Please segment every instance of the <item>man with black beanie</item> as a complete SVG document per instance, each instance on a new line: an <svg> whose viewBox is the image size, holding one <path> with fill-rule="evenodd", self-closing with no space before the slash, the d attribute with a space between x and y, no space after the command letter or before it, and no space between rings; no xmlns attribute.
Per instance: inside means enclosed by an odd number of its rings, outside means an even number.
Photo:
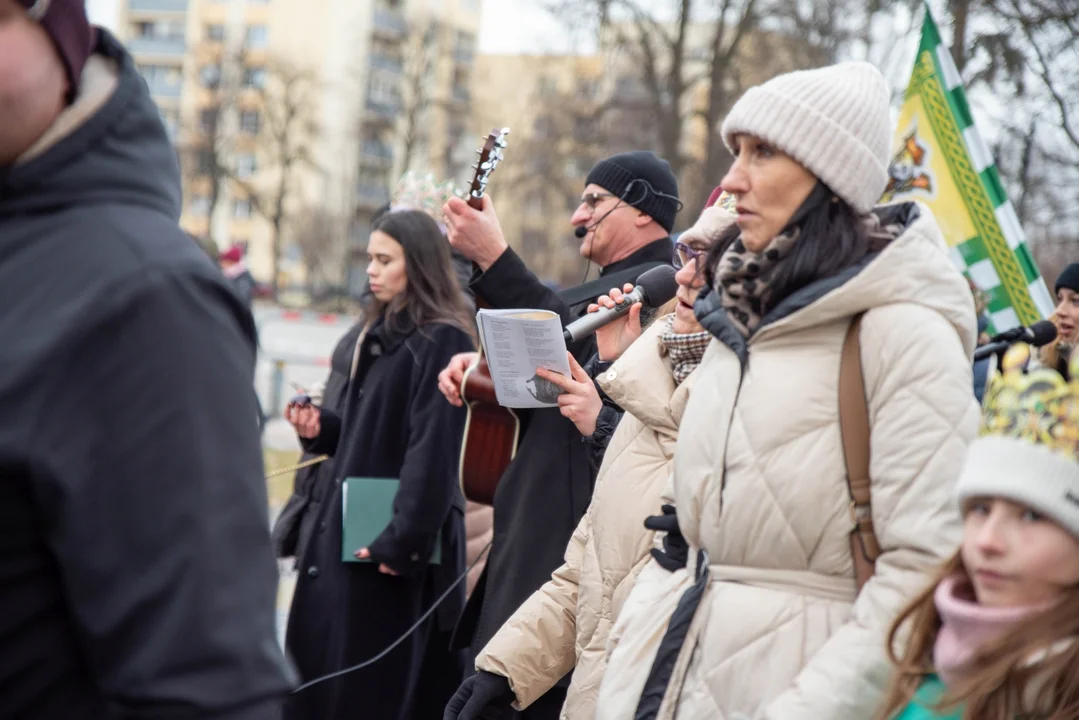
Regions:
<svg viewBox="0 0 1079 720"><path fill-rule="evenodd" d="M295 679L276 640L276 568L270 539L253 381L256 345L253 320L206 255L177 225L180 209L179 169L164 126L131 57L107 31L90 29L82 0L0 0L0 402L5 412L0 427L0 717L27 720L155 719L274 720Z"/></svg>
<svg viewBox="0 0 1079 720"><path fill-rule="evenodd" d="M459 199L451 199L444 208L450 243L476 265L470 286L479 300L496 309L528 308L554 311L565 325L584 315L596 297L631 282L648 269L673 262L673 246L669 234L680 206L677 181L667 162L650 152L634 151L603 159L589 172L579 205L570 220L581 240L581 254L600 267L600 279L558 294L544 286L504 240L491 200L485 196L481 212ZM597 467L592 454L596 443L603 444L619 418L617 410L604 406L593 437L583 439L574 424L554 408L517 412L523 427L516 457L501 478L494 506L494 538L487 565L467 605L456 633L457 647L468 647L474 658L504 622L561 564L567 543L590 502ZM483 672L468 679L454 702L473 692L500 697L506 716L537 720L558 719L565 697L568 677L522 712L508 710L512 697L504 678ZM458 355L440 377L440 386L451 402L461 403L457 393L463 372L474 359L475 354ZM579 362L598 371L595 340L591 337L568 347ZM446 717L456 717L453 702Z"/></svg>

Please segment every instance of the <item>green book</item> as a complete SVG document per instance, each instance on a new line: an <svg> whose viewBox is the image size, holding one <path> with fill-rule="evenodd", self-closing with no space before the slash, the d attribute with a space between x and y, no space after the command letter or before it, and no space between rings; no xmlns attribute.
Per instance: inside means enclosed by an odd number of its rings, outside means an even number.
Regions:
<svg viewBox="0 0 1079 720"><path fill-rule="evenodd" d="M349 477L342 482L342 562L371 562L371 560L361 560L355 557L355 552L372 544L390 523L393 517L393 503L399 487L399 479ZM430 564L441 564L441 537L439 533Z"/></svg>

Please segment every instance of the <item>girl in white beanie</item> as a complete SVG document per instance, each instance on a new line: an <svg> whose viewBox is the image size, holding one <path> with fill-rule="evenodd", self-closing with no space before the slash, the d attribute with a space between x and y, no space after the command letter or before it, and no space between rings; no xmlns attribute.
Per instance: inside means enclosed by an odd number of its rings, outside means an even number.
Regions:
<svg viewBox="0 0 1079 720"><path fill-rule="evenodd" d="M712 337L680 430L671 479L678 526L690 549L687 566L672 571L656 560L644 568L611 633L610 659L598 703L597 720L666 719L866 720L877 709L885 689L889 669L881 639L895 614L958 544L962 523L950 500L966 448L976 433L978 409L971 390L976 321L971 294L927 208L911 203L875 208L886 184L890 142L889 95L880 72L867 63L848 63L778 76L744 94L723 123L723 139L736 158L721 187L732 195L737 223L719 238L705 272L711 290L696 300L695 315ZM863 383L851 382L864 417L848 424L851 448L869 456L870 501L853 504L840 413L841 358L849 335L854 351L843 376L861 367ZM856 579L856 562L876 572L863 586Z"/></svg>
<svg viewBox="0 0 1079 720"><path fill-rule="evenodd" d="M1055 370L1040 369L1027 375L1016 367L994 381L987 396L982 436L973 443L957 487L958 505L965 518L962 547L944 564L935 581L898 616L888 637L889 653L898 669L878 718L882 720L989 720L1029 717L1079 718L1079 573L1079 385L1066 383ZM1010 349L1004 365L1018 366L1031 356L1028 347Z"/></svg>

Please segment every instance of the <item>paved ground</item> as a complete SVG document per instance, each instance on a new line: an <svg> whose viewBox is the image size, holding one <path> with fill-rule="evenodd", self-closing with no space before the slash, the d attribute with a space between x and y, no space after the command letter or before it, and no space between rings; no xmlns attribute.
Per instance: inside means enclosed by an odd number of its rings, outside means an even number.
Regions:
<svg viewBox="0 0 1079 720"><path fill-rule="evenodd" d="M334 346L351 324L348 318L335 319L316 315L283 313L272 307L260 307L255 311L260 337L260 353L256 369L256 388L265 411L280 413L282 407L273 408L275 372L274 366L277 359L287 360L283 370L284 384L279 395L283 404L295 391L289 383L293 382L305 388L324 381L329 371L328 360ZM279 417L268 422L263 435L264 462L268 471L294 464L299 453L299 444L290 425ZM281 571L277 605L279 637L283 643L285 625L296 577L290 561L280 561L279 567ZM291 490L292 474L268 479L269 510L270 522L274 520Z"/></svg>

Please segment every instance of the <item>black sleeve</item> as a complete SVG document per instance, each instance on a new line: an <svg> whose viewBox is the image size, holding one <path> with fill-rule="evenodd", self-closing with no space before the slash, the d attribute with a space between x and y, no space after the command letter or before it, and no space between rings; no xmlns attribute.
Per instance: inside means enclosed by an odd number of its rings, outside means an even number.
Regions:
<svg viewBox="0 0 1079 720"><path fill-rule="evenodd" d="M478 271L472 275L471 286L476 296L484 300L494 309L536 309L547 310L558 314L564 327L577 318L572 308L557 293L542 283L528 268L512 248L507 248L497 260L483 273ZM596 348L594 336L589 336L575 343L569 344L567 348L579 362L583 362L595 352Z"/></svg>
<svg viewBox="0 0 1079 720"><path fill-rule="evenodd" d="M222 280L148 272L105 308L93 308L97 318L59 360L30 448L47 470L36 483L42 510L48 518L48 542L65 590L72 626L95 678L120 716L132 720L276 718L294 677L277 642L275 626L277 571L270 539L253 380L255 353L253 321Z"/></svg>
<svg viewBox="0 0 1079 720"><path fill-rule="evenodd" d="M569 306L556 293L541 282L528 268L512 248L507 248L499 258L484 272L473 274L471 286L475 293L496 309L511 309L520 308L549 310L559 315L564 325L576 319Z"/></svg>
<svg viewBox="0 0 1079 720"><path fill-rule="evenodd" d="M595 386L603 403L600 413L597 418L595 431L590 435L582 438L588 447L590 460L594 470L598 471L602 463L609 442L622 417L624 411L612 400L608 397L597 382ZM593 380L608 369L614 363L600 360L597 353L582 367Z"/></svg>
<svg viewBox="0 0 1079 720"><path fill-rule="evenodd" d="M342 423L340 416L334 411L321 406L319 414L320 434L314 438L300 438L301 446L306 453L317 455L327 454L331 456L335 455L339 440Z"/></svg>
<svg viewBox="0 0 1079 720"><path fill-rule="evenodd" d="M471 341L464 332L446 325L436 325L425 331L433 335L432 340L420 340L424 345L422 352L415 352L419 365L415 370L412 395L409 408L409 435L404 463L400 470L398 491L394 500L394 514L390 524L369 547L372 559L386 564L399 573L412 573L424 570L433 553L438 536L452 505L459 495L458 469L466 412L449 404L438 389L438 375L454 355L474 349Z"/></svg>

